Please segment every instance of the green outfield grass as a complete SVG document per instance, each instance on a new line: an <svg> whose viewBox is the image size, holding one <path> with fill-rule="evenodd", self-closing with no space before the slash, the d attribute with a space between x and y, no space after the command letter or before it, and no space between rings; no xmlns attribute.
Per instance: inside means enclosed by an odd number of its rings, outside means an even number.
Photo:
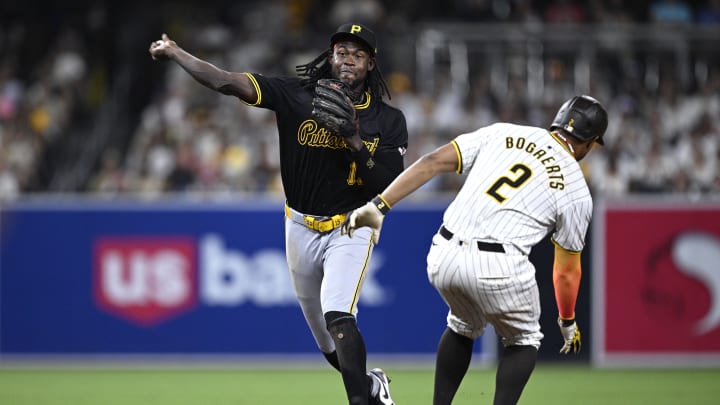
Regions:
<svg viewBox="0 0 720 405"><path fill-rule="evenodd" d="M339 375L329 370L311 369L263 369L255 371L247 369L151 368L145 367L136 369L120 368L36 368L0 368L0 405L245 405L283 405L287 404L338 405L346 404ZM676 370L595 370L585 367L539 364L525 391L520 404L651 404L655 405L674 404L720 404L720 369ZM430 404L433 381L432 369L417 370L388 368L393 397L398 405L413 405ZM454 405L488 404L492 402L494 371L490 369L469 371L455 400Z"/></svg>

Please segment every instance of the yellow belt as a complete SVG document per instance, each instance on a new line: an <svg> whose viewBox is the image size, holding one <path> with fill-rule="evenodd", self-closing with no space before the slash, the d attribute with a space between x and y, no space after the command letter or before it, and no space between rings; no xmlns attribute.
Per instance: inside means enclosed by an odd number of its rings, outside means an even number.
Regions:
<svg viewBox="0 0 720 405"><path fill-rule="evenodd" d="M301 214L305 226L312 230L323 233L331 231L339 227L345 220L347 215L345 214L338 214L330 217L322 216L314 216ZM296 222L301 223L298 219L296 214L295 216L287 204L285 206L285 211L286 217L291 219Z"/></svg>

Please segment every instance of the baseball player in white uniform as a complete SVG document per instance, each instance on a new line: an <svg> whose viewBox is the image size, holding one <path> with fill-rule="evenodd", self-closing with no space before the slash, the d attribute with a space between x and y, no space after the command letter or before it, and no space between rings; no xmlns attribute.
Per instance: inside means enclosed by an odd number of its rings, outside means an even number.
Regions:
<svg viewBox="0 0 720 405"><path fill-rule="evenodd" d="M527 257L531 249L550 232L555 246L553 275L559 326L564 339L560 353L578 353L581 344L580 332L575 321L575 306L581 275L580 256L593 207L590 193L578 162L591 150L595 142L600 144L608 123L607 112L596 99L585 95L574 97L563 104L548 130L542 128L498 123L462 135L416 161L379 195L351 214L341 230L351 236L359 227L371 227L373 241L377 243L384 216L391 207L439 173L454 171L467 174L465 183L445 212L442 225L433 239L427 258L427 276L449 307L446 330L440 340L437 353L433 405L450 404L469 366L474 340L483 333L487 324L491 324L504 344L497 371L494 404L516 404L534 368L543 335L540 329L540 302L534 267Z"/></svg>

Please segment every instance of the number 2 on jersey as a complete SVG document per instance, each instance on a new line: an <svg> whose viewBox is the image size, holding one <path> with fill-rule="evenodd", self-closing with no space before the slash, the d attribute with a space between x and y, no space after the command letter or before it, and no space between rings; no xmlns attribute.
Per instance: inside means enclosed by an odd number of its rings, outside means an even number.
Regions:
<svg viewBox="0 0 720 405"><path fill-rule="evenodd" d="M514 179L507 176L501 177L490 186L486 193L495 199L500 203L504 202L507 198L499 193L499 189L504 185L507 185L513 188L518 188L523 184L531 177L532 173L531 169L526 165L518 163L511 167L510 171L517 175Z"/></svg>

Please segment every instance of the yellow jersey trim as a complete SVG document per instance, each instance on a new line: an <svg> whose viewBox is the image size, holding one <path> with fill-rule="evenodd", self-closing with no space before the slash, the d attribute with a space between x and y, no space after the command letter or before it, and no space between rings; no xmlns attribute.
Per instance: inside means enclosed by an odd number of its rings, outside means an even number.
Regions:
<svg viewBox="0 0 720 405"><path fill-rule="evenodd" d="M365 102L361 104L355 105L354 104L355 109L365 109L369 107L371 100L371 96L370 92L366 91L365 94Z"/></svg>
<svg viewBox="0 0 720 405"><path fill-rule="evenodd" d="M552 238L549 240L557 247L561 249L570 254L576 255L580 255L582 253L581 251L577 251L569 250L560 245Z"/></svg>
<svg viewBox="0 0 720 405"><path fill-rule="evenodd" d="M250 80L256 91L257 95L257 99L255 103L248 103L243 100L243 104L244 103L250 106L257 106L261 104L262 100L262 93L260 89L259 85L257 81L251 73L245 73L245 74Z"/></svg>
<svg viewBox="0 0 720 405"><path fill-rule="evenodd" d="M458 166L456 170L457 175L462 173L462 156L460 152L459 147L454 139L453 141L452 139L451 143L453 146L457 155L458 161Z"/></svg>
<svg viewBox="0 0 720 405"><path fill-rule="evenodd" d="M548 132L564 149L573 156L574 156L574 153L569 147L566 143L566 142L559 138L555 133L551 132L548 131Z"/></svg>

